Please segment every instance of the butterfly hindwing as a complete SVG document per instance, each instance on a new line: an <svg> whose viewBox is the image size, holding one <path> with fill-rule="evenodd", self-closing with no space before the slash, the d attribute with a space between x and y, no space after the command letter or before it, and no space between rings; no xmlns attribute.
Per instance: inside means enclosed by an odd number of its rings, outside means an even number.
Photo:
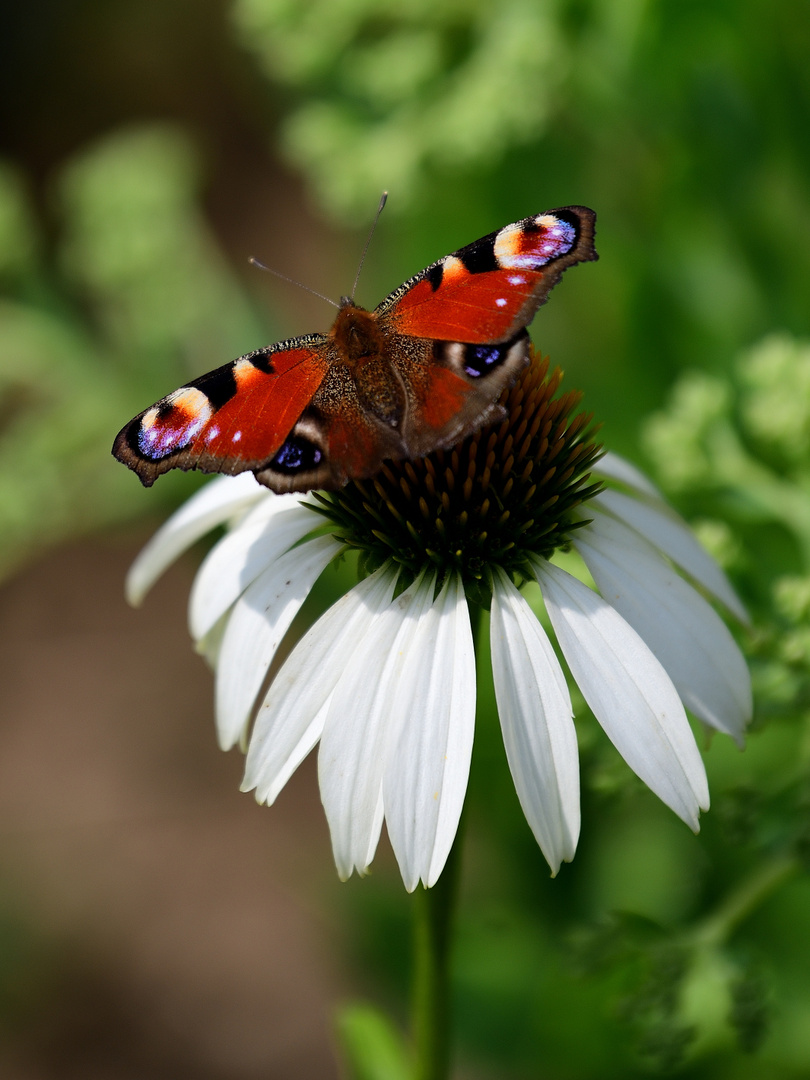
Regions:
<svg viewBox="0 0 810 1080"><path fill-rule="evenodd" d="M334 383L314 395L312 405L304 410L287 437L281 449L267 465L255 473L259 481L276 492L305 491L314 489L337 490L350 479L359 479L374 475L386 458L401 458L407 455L399 432L369 415L351 392L335 393Z"/></svg>
<svg viewBox="0 0 810 1080"><path fill-rule="evenodd" d="M529 360L529 337L523 329L512 340L496 345L476 345L452 341L435 341L430 343L429 362L417 365L411 361L409 384L410 406L403 433L410 457L422 456L434 449L450 446L485 423L497 421L504 412L496 402L503 388L511 384ZM408 342L407 355L413 355L413 344Z"/></svg>

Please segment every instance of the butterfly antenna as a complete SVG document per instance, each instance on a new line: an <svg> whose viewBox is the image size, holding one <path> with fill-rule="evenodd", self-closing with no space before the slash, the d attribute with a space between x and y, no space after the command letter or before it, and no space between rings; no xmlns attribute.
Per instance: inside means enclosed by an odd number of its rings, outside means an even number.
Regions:
<svg viewBox="0 0 810 1080"><path fill-rule="evenodd" d="M369 247L382 211L386 203L388 196L388 192L384 191L381 196L378 208L363 251L358 268L353 287L352 296L355 296L359 279Z"/></svg>
<svg viewBox="0 0 810 1080"><path fill-rule="evenodd" d="M340 305L337 302L306 285L296 280L281 272L269 267L262 263L254 257L249 257L248 262L260 269L270 273L288 282L305 290L335 307L339 309Z"/></svg>

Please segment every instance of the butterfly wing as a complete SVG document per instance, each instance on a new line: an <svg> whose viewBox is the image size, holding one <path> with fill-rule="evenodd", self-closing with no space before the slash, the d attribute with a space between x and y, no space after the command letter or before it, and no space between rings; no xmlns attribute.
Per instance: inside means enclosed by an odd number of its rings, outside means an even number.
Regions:
<svg viewBox="0 0 810 1080"><path fill-rule="evenodd" d="M452 443L501 414L496 399L527 362L529 343L525 327L565 269L577 262L593 259L594 212L584 207L567 207L523 220L491 234L433 264L400 287L372 313L344 300L330 334L297 338L250 353L178 389L136 417L118 434L112 452L149 487L160 474L174 468L230 473L253 471L261 483L278 492L340 487L345 481L375 475L385 458L417 457Z"/></svg>
<svg viewBox="0 0 810 1080"><path fill-rule="evenodd" d="M390 334L392 359L399 367L408 366L412 405L402 433L412 457L422 455L439 446L449 445L497 416L496 400L527 362L529 345L526 327L566 268L577 263L598 259L594 246L595 213L587 207L569 206L530 217L500 229L434 263L391 294L375 311ZM415 364L412 358L417 352L413 338L430 342Z"/></svg>
<svg viewBox="0 0 810 1080"><path fill-rule="evenodd" d="M319 387L328 369L323 335L312 335L283 342L252 352L176 390L133 419L118 435L113 446L113 456L135 471L145 486L151 486L159 474L174 468L233 474L261 469L279 457L282 473L301 452L311 453L287 438ZM318 460L309 460L310 468L317 472Z"/></svg>

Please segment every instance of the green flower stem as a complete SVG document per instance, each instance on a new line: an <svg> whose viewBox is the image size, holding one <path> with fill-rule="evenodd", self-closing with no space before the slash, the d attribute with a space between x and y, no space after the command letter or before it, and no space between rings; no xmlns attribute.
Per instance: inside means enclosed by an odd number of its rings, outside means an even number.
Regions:
<svg viewBox="0 0 810 1080"><path fill-rule="evenodd" d="M419 886L415 895L413 1018L413 1033L415 1052L414 1080L445 1080L450 1074L451 1045L450 986L449 966L453 916L457 894L461 846L458 836L438 882L430 889Z"/></svg>
<svg viewBox="0 0 810 1080"><path fill-rule="evenodd" d="M723 901L714 912L699 924L691 937L696 944L708 947L719 947L728 939L740 923L751 915L799 869L799 861L793 857L783 857L769 861L744 880Z"/></svg>

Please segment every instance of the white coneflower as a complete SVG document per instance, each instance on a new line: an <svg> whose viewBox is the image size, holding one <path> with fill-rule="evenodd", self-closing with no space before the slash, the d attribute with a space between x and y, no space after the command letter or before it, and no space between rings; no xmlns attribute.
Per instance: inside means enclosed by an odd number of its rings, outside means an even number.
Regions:
<svg viewBox="0 0 810 1080"><path fill-rule="evenodd" d="M248 742L244 788L271 804L299 763L319 741L319 780L339 874L365 873L375 854L384 818L407 890L436 883L453 843L466 791L474 733L475 658L469 603L491 608L491 651L497 704L510 768L524 813L553 872L574 855L580 828L578 751L568 687L557 653L519 586L530 580L538 583L559 649L591 710L625 760L643 781L694 830L709 798L704 766L684 710L740 742L752 708L747 665L728 630L706 599L678 570L743 621L746 616L723 574L648 481L621 458L600 454L573 392L556 397L561 375L536 358L502 399L507 418L454 447L415 461L386 465L378 477L328 495L272 495L249 475L212 481L170 520L140 555L129 576L129 597L136 603L173 558L216 524L229 526L198 571L190 602L191 633L216 668L216 717L222 747ZM315 622L262 693L273 657L299 608L328 562L346 550L359 549L362 580ZM574 546L599 592L550 562L556 551Z"/></svg>

